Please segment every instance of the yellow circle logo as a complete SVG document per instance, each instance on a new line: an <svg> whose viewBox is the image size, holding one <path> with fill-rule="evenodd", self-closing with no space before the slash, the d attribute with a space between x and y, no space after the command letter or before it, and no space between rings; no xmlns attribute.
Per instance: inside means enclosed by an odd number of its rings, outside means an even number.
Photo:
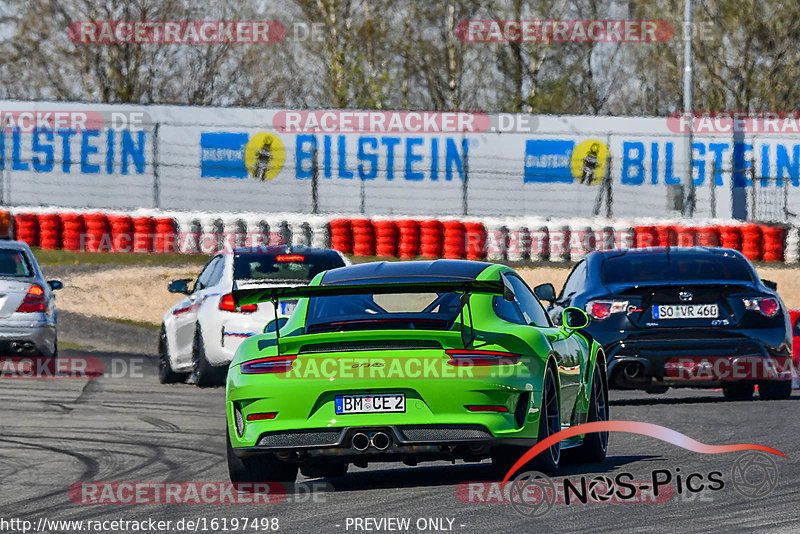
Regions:
<svg viewBox="0 0 800 534"><path fill-rule="evenodd" d="M608 148L606 144L598 140L588 140L582 142L576 146L572 153L570 165L571 173L581 184L594 185L600 183L606 171L606 163L608 152Z"/></svg>
<svg viewBox="0 0 800 534"><path fill-rule="evenodd" d="M271 180L279 173L285 161L285 152L284 147L280 139L275 135L268 132L259 132L251 137L245 148L245 164L250 176L263 181Z"/></svg>

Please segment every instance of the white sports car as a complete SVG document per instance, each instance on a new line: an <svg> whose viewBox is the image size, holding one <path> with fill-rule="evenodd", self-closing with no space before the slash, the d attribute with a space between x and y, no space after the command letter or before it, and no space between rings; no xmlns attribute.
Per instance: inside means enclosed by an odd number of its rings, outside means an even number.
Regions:
<svg viewBox="0 0 800 534"><path fill-rule="evenodd" d="M242 248L218 253L205 266L196 281L189 279L174 280L169 285L169 291L187 295L166 312L163 318L159 344L159 378L162 383L179 382L189 378L200 387L223 385L228 365L243 339L264 331L266 325L276 317L271 303L235 307L231 293L234 281L243 280L266 282L278 286L309 282L320 272L350 264L347 258L336 250L278 246L269 247ZM283 301L278 311L279 316L290 316L294 308L294 302Z"/></svg>

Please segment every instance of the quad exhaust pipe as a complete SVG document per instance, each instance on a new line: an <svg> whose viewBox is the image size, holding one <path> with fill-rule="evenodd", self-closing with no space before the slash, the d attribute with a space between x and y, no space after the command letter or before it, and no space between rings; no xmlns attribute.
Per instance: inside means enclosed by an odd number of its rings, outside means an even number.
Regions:
<svg viewBox="0 0 800 534"><path fill-rule="evenodd" d="M373 432L368 435L362 432L358 432L354 434L351 440L351 444L354 449L360 452L367 450L370 446L380 451L386 450L391 444L391 439L389 435L384 432L378 432Z"/></svg>
<svg viewBox="0 0 800 534"><path fill-rule="evenodd" d="M29 352L33 351L35 349L35 345L29 341L23 342L17 341L13 341L10 345L10 349L16 353L20 353L24 351Z"/></svg>

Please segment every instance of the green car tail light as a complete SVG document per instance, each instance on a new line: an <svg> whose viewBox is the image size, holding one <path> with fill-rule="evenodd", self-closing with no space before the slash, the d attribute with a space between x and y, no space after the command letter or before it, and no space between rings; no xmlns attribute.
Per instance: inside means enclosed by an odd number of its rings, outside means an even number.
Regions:
<svg viewBox="0 0 800 534"><path fill-rule="evenodd" d="M473 412L491 412L508 413L509 411L507 407L502 405L466 405L465 407L468 411Z"/></svg>
<svg viewBox="0 0 800 534"><path fill-rule="evenodd" d="M248 422L251 421L270 420L275 419L279 412L266 412L264 413L258 413L248 414L246 419Z"/></svg>
<svg viewBox="0 0 800 534"><path fill-rule="evenodd" d="M446 350L445 353L450 356L450 360L446 363L456 366L480 366L503 365L513 365L519 363L521 355L512 353L496 351L464 350L457 350Z"/></svg>
<svg viewBox="0 0 800 534"><path fill-rule="evenodd" d="M296 355L281 355L283 356L270 357L253 360L242 363L240 369L242 374L282 373L286 373L292 370L293 364L297 357Z"/></svg>

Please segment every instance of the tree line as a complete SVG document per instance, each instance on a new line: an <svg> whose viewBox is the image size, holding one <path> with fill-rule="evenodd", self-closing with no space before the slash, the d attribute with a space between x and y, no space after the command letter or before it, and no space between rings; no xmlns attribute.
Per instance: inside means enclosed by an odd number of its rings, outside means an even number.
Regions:
<svg viewBox="0 0 800 534"><path fill-rule="evenodd" d="M682 109L683 37L683 0L539 0L443 0L436 2L405 0L293 0L244 3L232 0L5 0L0 7L0 98L60 100L114 103L210 105L295 108L410 109L602 115L664 115ZM696 110L773 111L796 110L800 98L800 5L794 0L695 0L693 32ZM71 23L87 20L278 20L287 28L287 37L278 43L239 44L77 43L67 34ZM666 20L675 30L666 42L644 43L571 42L477 43L460 40L456 31L459 21L474 20Z"/></svg>

